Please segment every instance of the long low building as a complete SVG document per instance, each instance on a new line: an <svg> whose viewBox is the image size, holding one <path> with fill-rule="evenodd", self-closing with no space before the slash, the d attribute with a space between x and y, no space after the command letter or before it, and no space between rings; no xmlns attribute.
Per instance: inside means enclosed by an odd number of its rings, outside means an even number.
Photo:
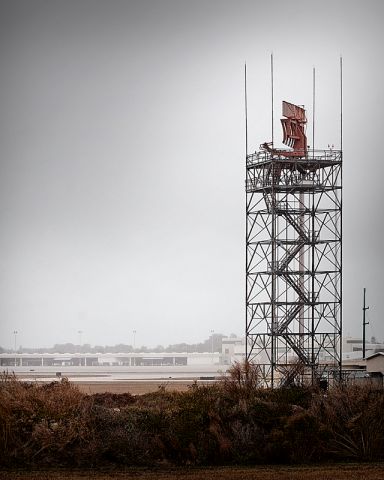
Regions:
<svg viewBox="0 0 384 480"><path fill-rule="evenodd" d="M221 353L217 352L209 353L200 353L196 352L192 353L153 353L146 352L144 353L98 353L94 354L74 353L26 353L0 354L0 367L75 367L83 366L94 367L109 366L107 367L122 366L128 367L137 366L175 366L198 365L215 365L223 363Z"/></svg>
<svg viewBox="0 0 384 480"><path fill-rule="evenodd" d="M212 353L128 353L107 354L55 353L33 354L0 354L0 372L16 375L20 380L30 382L51 382L66 378L73 383L77 384L81 390L87 393L109 392L120 393L126 391L132 393L146 393L158 389L160 385L166 384L167 388L184 390L194 382L204 383L215 381L225 374L228 366L220 363L222 359L220 352Z"/></svg>

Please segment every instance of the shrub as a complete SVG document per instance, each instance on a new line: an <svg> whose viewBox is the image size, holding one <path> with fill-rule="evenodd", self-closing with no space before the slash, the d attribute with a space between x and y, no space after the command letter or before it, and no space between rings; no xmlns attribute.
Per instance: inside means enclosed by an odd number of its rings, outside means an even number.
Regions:
<svg viewBox="0 0 384 480"><path fill-rule="evenodd" d="M95 406L92 411L92 416L96 431L98 450L98 463L115 463L127 465L152 465L163 458L164 449L158 433L168 428L168 423L167 415L162 413L134 406L127 407L120 409L110 409L103 407Z"/></svg>
<svg viewBox="0 0 384 480"><path fill-rule="evenodd" d="M163 387L157 392L141 396L102 394L87 396L65 380L41 386L19 382L14 376L0 375L0 465L46 466L51 465L91 466L98 465L133 465L152 466L160 463L210 465L228 463L244 464L265 463L305 463L330 459L379 461L384 459L384 392L367 387L347 386L331 389L325 396L323 392L301 387L294 387L272 390L258 388L259 382L258 369L249 364L235 366L223 381L211 386L199 386L195 384L186 392L169 392Z"/></svg>
<svg viewBox="0 0 384 480"><path fill-rule="evenodd" d="M1 464L16 463L34 463L47 464L72 462L82 458L81 452L86 450L88 458L88 445L92 438L92 431L89 420L89 403L80 392L64 379L60 382L55 382L47 385L27 384L18 381L13 377L2 375L0 381L0 414L1 432L0 447L1 455L0 460ZM75 449L78 454L73 458L72 453Z"/></svg>
<svg viewBox="0 0 384 480"><path fill-rule="evenodd" d="M260 366L254 363L247 361L242 362L236 362L227 370L227 374L221 378L222 387L226 393L236 398L241 397L247 397L253 395L256 390L260 389L261 385L261 373Z"/></svg>
<svg viewBox="0 0 384 480"><path fill-rule="evenodd" d="M103 406L109 408L120 408L135 403L135 397L131 394L127 392L118 394L107 392L103 393L96 393L92 395L92 401L94 405Z"/></svg>
<svg viewBox="0 0 384 480"><path fill-rule="evenodd" d="M199 386L195 383L190 390L179 395L177 402L171 410L171 422L172 426L166 437L166 442L168 446L169 458L176 463L184 463L203 464L216 463L220 457L220 444L222 448L224 443L220 443L221 422L220 417L216 415L216 410L218 398L218 388L214 386Z"/></svg>
<svg viewBox="0 0 384 480"><path fill-rule="evenodd" d="M321 446L322 442L326 440L322 431L319 419L309 412L304 410L298 410L289 417L287 419L284 432L285 436L284 440L288 454L288 460L293 463L308 463L312 461L319 461L321 458L322 450Z"/></svg>
<svg viewBox="0 0 384 480"><path fill-rule="evenodd" d="M336 458L362 460L384 460L384 397L383 390L378 390L371 386L361 386L351 385L332 389L326 397L318 395L314 400L311 410L312 414L321 420L324 429L328 434L330 441L328 448Z"/></svg>

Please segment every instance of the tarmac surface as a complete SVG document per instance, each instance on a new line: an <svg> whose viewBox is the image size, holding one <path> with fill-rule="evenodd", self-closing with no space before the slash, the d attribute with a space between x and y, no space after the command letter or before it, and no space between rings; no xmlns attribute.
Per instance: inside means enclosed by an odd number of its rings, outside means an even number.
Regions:
<svg viewBox="0 0 384 480"><path fill-rule="evenodd" d="M56 381L66 378L83 392L87 394L100 393L129 393L136 395L155 392L160 388L164 388L169 391L187 391L194 383L203 384L212 384L222 377L227 366L213 365L199 365L197 366L127 367L38 367L31 368L27 367L16 367L7 373L14 374L19 380L27 382L46 383Z"/></svg>

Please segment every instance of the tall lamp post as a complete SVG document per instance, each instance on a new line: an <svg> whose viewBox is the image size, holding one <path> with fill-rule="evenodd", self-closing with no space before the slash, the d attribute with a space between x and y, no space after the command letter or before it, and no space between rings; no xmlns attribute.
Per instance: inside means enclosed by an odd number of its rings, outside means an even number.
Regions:
<svg viewBox="0 0 384 480"><path fill-rule="evenodd" d="M81 330L78 331L79 339L79 344L81 347L82 343L82 335L83 331Z"/></svg>
<svg viewBox="0 0 384 480"><path fill-rule="evenodd" d="M212 329L210 330L211 336L211 349L212 363L212 365L214 361L213 356L213 343L214 339L213 334L214 336L214 330Z"/></svg>
<svg viewBox="0 0 384 480"><path fill-rule="evenodd" d="M133 354L135 350L136 340L136 329L135 329L132 331L133 335ZM132 356L131 359L131 365L136 365L136 357Z"/></svg>
<svg viewBox="0 0 384 480"><path fill-rule="evenodd" d="M82 336L83 332L82 330L78 330L79 340L79 354L81 353L82 349ZM82 364L82 360L80 356L79 357L79 361L80 367ZM85 356L84 358L84 364L86 363Z"/></svg>
<svg viewBox="0 0 384 480"><path fill-rule="evenodd" d="M17 337L18 331L16 330L13 331L14 337L14 344L15 360L15 366L17 366L16 350L17 348Z"/></svg>

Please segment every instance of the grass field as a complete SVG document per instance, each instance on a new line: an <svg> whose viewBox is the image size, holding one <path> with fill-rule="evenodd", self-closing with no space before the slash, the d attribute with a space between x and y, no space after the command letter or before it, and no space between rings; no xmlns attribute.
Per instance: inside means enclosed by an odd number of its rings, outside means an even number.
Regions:
<svg viewBox="0 0 384 480"><path fill-rule="evenodd" d="M237 468L238 467L187 468L177 468L169 470L157 470L137 469L96 471L72 470L12 471L0 471L0 480L83 480L87 479L98 480L126 480L130 479L145 480L176 480L180 479L191 480L292 480L384 480L384 464L342 464L340 465L303 466L294 467L286 466Z"/></svg>

